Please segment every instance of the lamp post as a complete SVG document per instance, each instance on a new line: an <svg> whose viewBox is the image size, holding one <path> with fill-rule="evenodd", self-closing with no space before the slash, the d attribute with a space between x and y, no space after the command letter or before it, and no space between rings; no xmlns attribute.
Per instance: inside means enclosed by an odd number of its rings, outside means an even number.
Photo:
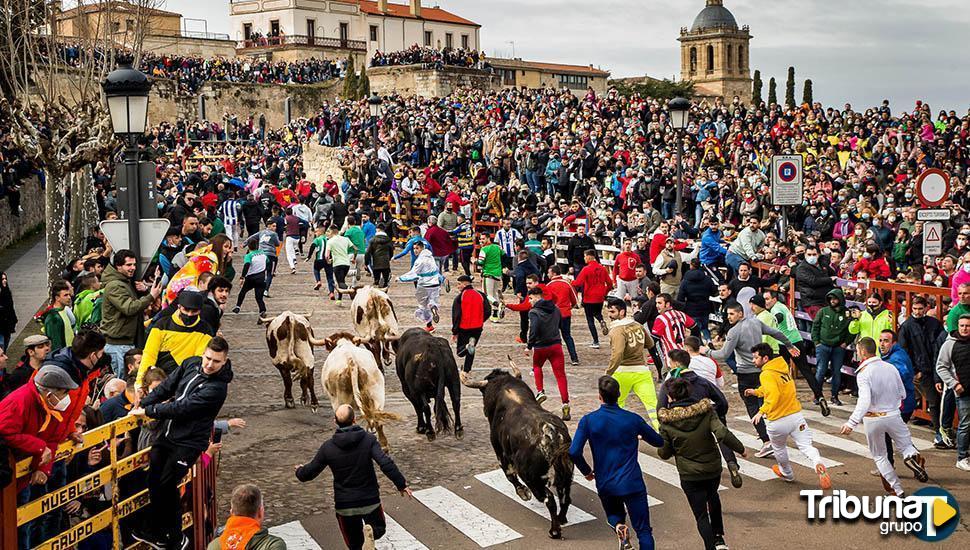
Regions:
<svg viewBox="0 0 970 550"><path fill-rule="evenodd" d="M682 212L683 208L683 193L682 154L682 131L687 127L689 119L689 111L691 107L690 101L684 98L679 97L671 100L668 104L668 108L670 116L670 123L672 128L676 130L677 140L676 154L677 174L676 201L675 212Z"/></svg>
<svg viewBox="0 0 970 550"><path fill-rule="evenodd" d="M378 141L377 121L382 112L382 99L377 93L373 93L371 97L367 99L371 117L371 124L372 138L375 154L376 157L379 148Z"/></svg>
<svg viewBox="0 0 970 550"><path fill-rule="evenodd" d="M145 74L133 68L129 61L122 61L117 69L108 74L102 85L115 136L124 143L123 160L123 170L118 173L119 181L119 193L123 183L127 193L127 211L129 247L141 262L139 226L140 218L140 191L138 150L136 146L138 137L144 135L147 124L148 103L151 83ZM140 272L140 265L135 275Z"/></svg>

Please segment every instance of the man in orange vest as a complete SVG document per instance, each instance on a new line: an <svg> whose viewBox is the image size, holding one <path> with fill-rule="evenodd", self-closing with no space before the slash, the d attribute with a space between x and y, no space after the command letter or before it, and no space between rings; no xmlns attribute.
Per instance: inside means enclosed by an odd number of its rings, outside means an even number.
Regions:
<svg viewBox="0 0 970 550"><path fill-rule="evenodd" d="M262 526L265 519L265 509L261 493L258 487L252 484L243 484L238 486L233 490L231 501L230 516L220 537L216 538L207 546L207 550L286 550L286 544L284 540L271 534Z"/></svg>

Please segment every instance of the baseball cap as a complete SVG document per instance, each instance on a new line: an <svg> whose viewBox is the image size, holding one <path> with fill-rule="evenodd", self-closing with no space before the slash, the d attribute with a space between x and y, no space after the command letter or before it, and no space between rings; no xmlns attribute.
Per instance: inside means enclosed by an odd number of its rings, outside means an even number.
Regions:
<svg viewBox="0 0 970 550"><path fill-rule="evenodd" d="M756 305L762 308L766 308L766 304L765 300L763 296L758 294L754 294L748 302L752 305Z"/></svg>
<svg viewBox="0 0 970 550"><path fill-rule="evenodd" d="M70 390L76 389L79 386L73 381L68 373L59 367L52 365L45 365L40 368L34 378L35 384L48 388Z"/></svg>

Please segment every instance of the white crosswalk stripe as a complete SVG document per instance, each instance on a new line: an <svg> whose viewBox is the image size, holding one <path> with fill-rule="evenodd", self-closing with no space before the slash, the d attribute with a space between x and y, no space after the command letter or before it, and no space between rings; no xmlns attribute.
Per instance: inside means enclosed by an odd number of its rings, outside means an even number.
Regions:
<svg viewBox="0 0 970 550"><path fill-rule="evenodd" d="M430 510L474 542L483 548L521 538L522 535L481 510L446 488L438 486L414 492L413 496Z"/></svg>
<svg viewBox="0 0 970 550"><path fill-rule="evenodd" d="M510 483L501 469L500 469L476 475L475 478L484 484L492 488L528 509L548 520L550 519L547 506L533 497L527 501L520 499L511 483ZM569 525L573 525L596 519L595 517L573 505L567 511L567 520Z"/></svg>
<svg viewBox="0 0 970 550"><path fill-rule="evenodd" d="M641 470L648 475L675 487L680 488L680 477L675 464L667 462L640 452L638 455L638 460ZM719 485L719 492L728 489L723 485Z"/></svg>
<svg viewBox="0 0 970 550"><path fill-rule="evenodd" d="M269 528L269 533L283 539L288 550L323 550L306 530L303 526L300 521L294 521L289 523Z"/></svg>
<svg viewBox="0 0 970 550"><path fill-rule="evenodd" d="M386 532L382 538L377 540L375 545L377 550L428 550L427 546L420 542L390 516L385 513L386 527Z"/></svg>
<svg viewBox="0 0 970 550"><path fill-rule="evenodd" d="M818 423L833 427L840 428L846 421L835 417L823 417L820 413L813 411L806 411L802 411L806 418ZM921 451L932 449L934 444L930 441L914 436L912 439L914 446ZM866 430L864 424L860 424L854 428L854 432L862 434L866 434Z"/></svg>
<svg viewBox="0 0 970 550"><path fill-rule="evenodd" d="M594 481L587 480L578 470L574 470L573 482L597 494L597 490ZM663 501L648 494L648 506L651 507L664 504Z"/></svg>
<svg viewBox="0 0 970 550"><path fill-rule="evenodd" d="M812 432L814 442L867 458L871 458L868 447L848 438L832 435L815 428ZM738 416L734 418L739 421L751 421L746 417Z"/></svg>
<svg viewBox="0 0 970 550"><path fill-rule="evenodd" d="M763 444L759 438L750 434L734 430L733 432L746 447L759 451ZM813 463L799 451L796 448L789 446L789 460L794 463L803 466L807 468L814 469ZM830 468L844 465L841 462L823 457L822 461L826 468Z"/></svg>

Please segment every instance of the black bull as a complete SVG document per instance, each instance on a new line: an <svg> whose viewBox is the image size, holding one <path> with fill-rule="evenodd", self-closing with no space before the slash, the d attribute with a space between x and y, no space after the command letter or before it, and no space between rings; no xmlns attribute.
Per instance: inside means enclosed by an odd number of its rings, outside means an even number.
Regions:
<svg viewBox="0 0 970 550"><path fill-rule="evenodd" d="M433 441L437 433L450 430L451 419L445 399L445 389L450 393L454 414L454 434L457 439L464 437L460 414L460 400L461 388L457 365L447 339L431 336L425 329L413 328L406 331L396 343L396 371L402 385L403 392L414 408L418 418L417 433L426 435L429 441ZM434 412L435 422L433 427L431 422L432 410L430 404L432 397L435 401Z"/></svg>
<svg viewBox="0 0 970 550"><path fill-rule="evenodd" d="M533 496L546 504L551 519L550 538L561 538L561 526L567 522L567 511L571 502L570 493L574 467L568 453L571 441L567 427L559 417L545 410L536 402L533 392L521 379L521 372L509 358L512 375L501 369L494 369L483 381L471 382L463 372L460 376L464 385L482 390L485 414L489 422L491 443L504 473L522 500L528 500ZM557 514L556 496L559 501Z"/></svg>

